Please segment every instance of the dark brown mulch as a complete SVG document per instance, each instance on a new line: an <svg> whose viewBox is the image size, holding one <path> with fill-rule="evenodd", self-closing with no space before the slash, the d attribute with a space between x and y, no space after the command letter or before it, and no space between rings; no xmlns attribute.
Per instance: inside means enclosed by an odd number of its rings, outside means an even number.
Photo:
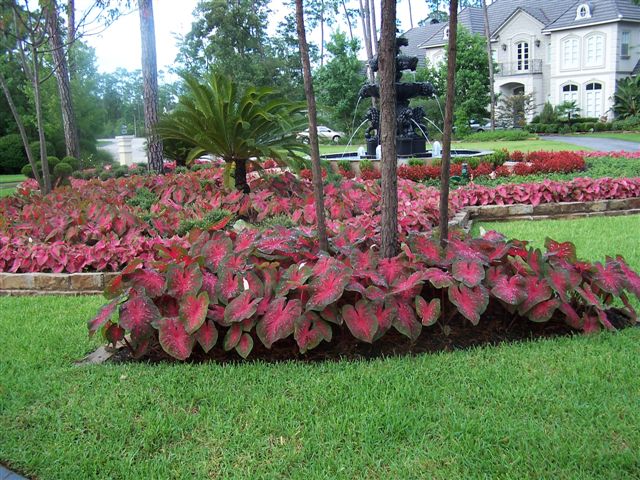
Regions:
<svg viewBox="0 0 640 480"><path fill-rule="evenodd" d="M438 324L424 329L415 343L392 328L379 340L372 344L356 341L345 325L339 326L333 325L333 339L331 343L321 342L319 346L305 354L300 353L297 345L292 337L277 342L268 350L258 339L254 337L254 348L246 361L280 362L285 361L317 362L343 360L363 360L381 357L389 357L457 350L504 343L582 334L569 326L561 318L553 318L547 322L537 323L507 312L497 307L484 313L481 322L476 327L461 316L456 316L445 326ZM219 338L218 343L210 353L206 355L197 345L188 361L194 363L213 361L217 363L233 363L245 361L235 351L225 352L219 347L223 338ZM145 362L152 363L177 361L166 354L158 345L142 359L135 359L128 348L121 348L109 361L118 363L123 362ZM613 309L607 312L609 321L619 330L636 324L621 311Z"/></svg>

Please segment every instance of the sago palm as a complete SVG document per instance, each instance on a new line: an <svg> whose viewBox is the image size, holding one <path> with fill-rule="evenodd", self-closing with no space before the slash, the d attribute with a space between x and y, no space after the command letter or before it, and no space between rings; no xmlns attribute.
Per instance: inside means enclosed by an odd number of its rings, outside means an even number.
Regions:
<svg viewBox="0 0 640 480"><path fill-rule="evenodd" d="M635 116L640 114L640 77L628 77L618 81L615 95L614 96L614 113L620 118L625 118Z"/></svg>
<svg viewBox="0 0 640 480"><path fill-rule="evenodd" d="M199 82L195 77L188 75L183 76L188 92L180 98L177 108L159 122L158 132L162 138L184 141L193 146L187 159L187 164L206 153L220 157L227 163L227 167L235 166L235 187L248 194L249 188L246 177L247 162L258 163L261 159L272 158L279 163L298 168L303 164L302 154L307 153L307 147L296 139L296 133L305 127L304 104L292 102L274 95L273 89L251 87L244 90L239 89L230 79L218 74L209 74L206 84Z"/></svg>

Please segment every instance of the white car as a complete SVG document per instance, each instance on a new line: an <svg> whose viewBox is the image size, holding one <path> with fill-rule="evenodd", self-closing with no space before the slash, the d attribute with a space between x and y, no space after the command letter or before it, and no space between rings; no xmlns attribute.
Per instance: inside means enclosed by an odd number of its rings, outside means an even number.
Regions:
<svg viewBox="0 0 640 480"><path fill-rule="evenodd" d="M325 139L337 143L345 136L343 132L335 131L325 126L318 125L317 130L319 140ZM309 128L297 134L297 137L305 143L309 143Z"/></svg>

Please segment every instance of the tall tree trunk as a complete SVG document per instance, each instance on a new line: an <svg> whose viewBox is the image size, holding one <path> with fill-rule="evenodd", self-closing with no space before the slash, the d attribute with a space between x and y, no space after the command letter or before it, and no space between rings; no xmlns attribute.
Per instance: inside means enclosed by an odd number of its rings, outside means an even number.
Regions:
<svg viewBox="0 0 640 480"><path fill-rule="evenodd" d="M24 148L30 165L34 174L34 177L43 192L44 190L43 185L43 181L36 166L36 161L31 150L28 137L21 117L15 105L10 91L3 75L0 72L0 84L19 131Z"/></svg>
<svg viewBox="0 0 640 480"><path fill-rule="evenodd" d="M412 10L411 0L408 0L409 13L410 21L410 26L412 30L414 27L413 19Z"/></svg>
<svg viewBox="0 0 640 480"><path fill-rule="evenodd" d="M363 0L359 0L359 8L364 40L367 57L367 75L371 84L375 83L375 76L373 70L370 65L373 59L369 25L368 1L365 0L363 5ZM377 105L376 99L372 95L371 99L373 108Z"/></svg>
<svg viewBox="0 0 640 480"><path fill-rule="evenodd" d="M297 31L303 72L304 88L308 107L309 129L309 138L311 151L312 173L312 178L314 190L314 199L320 250L328 252L329 250L326 228L322 174L320 162L319 148L317 130L317 112L309 57L309 53L304 23L303 8L303 0L295 0L296 10L296 17Z"/></svg>
<svg viewBox="0 0 640 480"><path fill-rule="evenodd" d="M353 29L352 27L348 9L347 10L346 4L344 0L342 0L341 3L343 8L349 31L350 39L352 42L354 38L353 33Z"/></svg>
<svg viewBox="0 0 640 480"><path fill-rule="evenodd" d="M396 0L382 0L381 9L381 38L378 57L379 64L380 103L381 117L380 122L382 153L381 164L382 198L381 231L381 252L383 257L390 258L398 254L398 219L397 169L396 126Z"/></svg>
<svg viewBox="0 0 640 480"><path fill-rule="evenodd" d="M457 22L458 0L450 0L449 23L448 53L447 76L447 85L444 124L441 175L440 204L439 214L440 228L440 244L444 249L448 242L448 210L450 178L451 143L453 120L453 115L455 99L455 76L456 72L457 38Z"/></svg>
<svg viewBox="0 0 640 480"><path fill-rule="evenodd" d="M67 0L67 18L68 30L67 41L68 45L67 50L67 56L69 67L69 74L71 79L75 78L76 71L76 67L75 62L73 56L73 46L75 42L76 38L75 8L75 0Z"/></svg>
<svg viewBox="0 0 640 480"><path fill-rule="evenodd" d="M244 193L250 193L250 188L247 181L246 159L236 159L234 162L235 166L234 177L235 183L235 187L238 191L242 191Z"/></svg>
<svg viewBox="0 0 640 480"><path fill-rule="evenodd" d="M44 130L44 124L41 100L39 68L39 55L35 47L32 44L31 48L31 52L33 72L32 81L34 89L34 99L36 110L36 116L40 147L40 157L43 173L43 184L44 188L40 190L45 195L49 193L52 188L51 179L47 157L46 140Z"/></svg>
<svg viewBox="0 0 640 480"><path fill-rule="evenodd" d="M376 15L375 4L374 0L368 0L369 4L370 19L370 26L371 32L370 37L372 45L372 50L374 56L378 53L378 41L377 28Z"/></svg>
<svg viewBox="0 0 640 480"><path fill-rule="evenodd" d="M492 131L495 131L495 125L496 111L495 113L496 101L494 87L494 75L493 56L491 50L491 44L489 22L488 13L487 0L482 0L482 4L484 19L484 29L486 40L486 45L489 69L490 97L491 127Z"/></svg>
<svg viewBox="0 0 640 480"><path fill-rule="evenodd" d="M54 0L50 0L45 9L47 18L47 22L52 50L52 56L54 60L54 74L56 78L60 100L63 130L65 139L66 155L76 158L80 158L80 145L74 109L72 100L68 68L65 54L65 50L60 32L57 8L57 2Z"/></svg>
<svg viewBox="0 0 640 480"><path fill-rule="evenodd" d="M321 5L320 18L321 41L320 50L320 66L322 67L324 64L324 1L321 0L320 5Z"/></svg>
<svg viewBox="0 0 640 480"><path fill-rule="evenodd" d="M148 162L150 170L160 174L164 172L163 159L163 149L162 142L156 132L156 125L158 121L158 91L155 32L152 0L138 0L142 50L142 63L144 110L144 114L148 153Z"/></svg>

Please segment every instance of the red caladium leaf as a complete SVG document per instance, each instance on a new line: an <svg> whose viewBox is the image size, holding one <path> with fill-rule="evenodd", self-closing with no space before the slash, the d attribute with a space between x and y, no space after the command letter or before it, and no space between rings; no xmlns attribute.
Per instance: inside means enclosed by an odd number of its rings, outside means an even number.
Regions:
<svg viewBox="0 0 640 480"><path fill-rule="evenodd" d="M323 340L330 342L332 338L332 332L330 324L321 319L315 312L308 312L295 322L294 337L299 347L301 353L305 353L314 348Z"/></svg>
<svg viewBox="0 0 640 480"><path fill-rule="evenodd" d="M346 291L350 291L360 293L363 297L365 294L365 288L362 284L357 281L354 280L349 282L345 288Z"/></svg>
<svg viewBox="0 0 640 480"><path fill-rule="evenodd" d="M243 291L245 286L240 276L236 276L229 270L225 270L218 278L217 291L219 300L220 300L226 303L232 298L238 295ZM248 290L248 285L246 285L246 286Z"/></svg>
<svg viewBox="0 0 640 480"><path fill-rule="evenodd" d="M132 283L136 287L140 286L140 287L144 288L148 295L153 298L161 296L164 292L165 288L165 277L156 271L148 269L137 270L125 277L127 281Z"/></svg>
<svg viewBox="0 0 640 480"><path fill-rule="evenodd" d="M568 325L578 330L582 329L582 320L580 317L571 305L571 304L564 302L560 304L559 309L565 315L565 319Z"/></svg>
<svg viewBox="0 0 640 480"><path fill-rule="evenodd" d="M404 301L391 298L388 302L389 306L386 308L391 308L395 310L395 316L393 317L392 324L397 331L408 337L413 341L416 341L420 334L422 329L422 324L417 319L415 311L411 305Z"/></svg>
<svg viewBox="0 0 640 480"><path fill-rule="evenodd" d="M601 289L614 295L619 295L624 287L624 278L621 270L617 262L608 261L604 266L600 263L595 263L595 273L593 279Z"/></svg>
<svg viewBox="0 0 640 480"><path fill-rule="evenodd" d="M350 256L350 263L356 277L363 278L367 276L369 272L375 271L378 262L376 252L370 248L364 251L358 249L354 249Z"/></svg>
<svg viewBox="0 0 640 480"><path fill-rule="evenodd" d="M216 304L214 305L210 305L209 310L207 314L207 318L211 320L220 324L224 324L224 315L225 307L221 305Z"/></svg>
<svg viewBox="0 0 640 480"><path fill-rule="evenodd" d="M224 319L227 324L229 324L242 321L251 317L255 314L262 297L254 299L250 291L246 290L228 304L224 313Z"/></svg>
<svg viewBox="0 0 640 480"><path fill-rule="evenodd" d="M174 264L170 265L167 271L167 293L172 296L180 299L190 294L194 294L198 292L202 286L203 278L201 270L199 265L195 263L186 267Z"/></svg>
<svg viewBox="0 0 640 480"><path fill-rule="evenodd" d="M621 256L618 256L616 260L617 260L620 267L624 275L625 287L628 291L636 296L640 301L640 275L629 267Z"/></svg>
<svg viewBox="0 0 640 480"><path fill-rule="evenodd" d="M343 321L342 317L340 316L336 306L334 305L330 305L319 313L322 319L337 325L342 325Z"/></svg>
<svg viewBox="0 0 640 480"><path fill-rule="evenodd" d="M228 329L223 342L223 347L225 351L229 351L237 346L243 334L243 330L241 324L235 323Z"/></svg>
<svg viewBox="0 0 640 480"><path fill-rule="evenodd" d="M365 342L372 343L378 327L378 322L374 314L371 303L361 300L356 303L355 307L351 305L344 305L342 308L342 316L350 331L354 337Z"/></svg>
<svg viewBox="0 0 640 480"><path fill-rule="evenodd" d="M398 256L393 258L389 258L381 259L379 263L378 271L382 274L385 281L387 285L391 285L402 273L404 269L403 263Z"/></svg>
<svg viewBox="0 0 640 480"><path fill-rule="evenodd" d="M496 278L493 288L491 289L491 293L496 297L508 304L513 305L518 305L523 302L526 297L525 282L523 278L519 275L515 275L510 277L506 275L501 275Z"/></svg>
<svg viewBox="0 0 640 480"><path fill-rule="evenodd" d="M582 298L587 304L595 307L599 309L603 309L604 308L600 299L592 290L590 285L586 284L581 288L576 286L575 290Z"/></svg>
<svg viewBox="0 0 640 480"><path fill-rule="evenodd" d="M436 288L440 289L449 287L454 284L454 279L449 273L436 268L430 268L425 271L424 276L425 280L427 280Z"/></svg>
<svg viewBox="0 0 640 480"><path fill-rule="evenodd" d="M124 279L122 274L112 279L105 287L104 294L107 299L112 299L122 294L124 290Z"/></svg>
<svg viewBox="0 0 640 480"><path fill-rule="evenodd" d="M254 248L255 242L259 234L258 230L245 230L238 235L234 243L234 252L238 253L243 252L250 250Z"/></svg>
<svg viewBox="0 0 640 480"><path fill-rule="evenodd" d="M538 249L530 250L527 255L527 263L534 273L539 276L542 274L542 252Z"/></svg>
<svg viewBox="0 0 640 480"><path fill-rule="evenodd" d="M481 285L471 288L464 285L457 286L453 284L448 290L448 295L449 299L458 309L461 314L466 318L471 321L473 325L478 325L481 314L487 309L489 298L488 293L485 287Z"/></svg>
<svg viewBox="0 0 640 480"><path fill-rule="evenodd" d="M626 294L622 293L620 296L621 299L626 308L627 312L631 318L633 322L638 322L638 315L635 309L631 304Z"/></svg>
<svg viewBox="0 0 640 480"><path fill-rule="evenodd" d="M182 299L179 310L179 317L183 322L187 333L191 334L197 331L203 324L207 315L209 303L209 298L207 293L204 291L197 295L189 295Z"/></svg>
<svg viewBox="0 0 640 480"><path fill-rule="evenodd" d="M545 322L549 320L553 315L556 309L561 305L561 301L557 297L549 300L539 303L529 310L528 315L527 313L529 319L535 322Z"/></svg>
<svg viewBox="0 0 640 480"><path fill-rule="evenodd" d="M153 300L158 308L162 317L175 317L179 316L179 305L176 299L167 295L162 296Z"/></svg>
<svg viewBox="0 0 640 480"><path fill-rule="evenodd" d="M583 331L588 334L600 332L600 325L598 317L585 312L582 317L583 321Z"/></svg>
<svg viewBox="0 0 640 480"><path fill-rule="evenodd" d="M203 249L202 254L205 260L205 265L213 270L217 269L222 261L232 252L233 246L230 238L229 238L224 234L214 234L213 239L206 243Z"/></svg>
<svg viewBox="0 0 640 480"><path fill-rule="evenodd" d="M188 334L185 329L184 325L179 318L173 317L169 318L164 318L158 321L159 342L165 352L179 360L186 360L191 354L195 341L195 337Z"/></svg>
<svg viewBox="0 0 640 480"><path fill-rule="evenodd" d="M312 268L306 265L302 266L294 263L286 270L280 281L276 290L276 296L286 296L289 291L294 290L303 286L312 273Z"/></svg>
<svg viewBox="0 0 640 480"><path fill-rule="evenodd" d="M117 324L110 323L105 329L104 334L105 339L110 343L115 346L118 342L123 340L125 334L125 330Z"/></svg>
<svg viewBox="0 0 640 480"><path fill-rule="evenodd" d="M202 290L206 292L209 296L210 303L217 303L217 292L216 288L218 281L218 279L216 275L204 269L203 274Z"/></svg>
<svg viewBox="0 0 640 480"><path fill-rule="evenodd" d="M161 317L158 307L154 304L152 300L142 294L138 294L131 297L124 303L120 306L119 315L119 323L122 327L131 332L133 337L143 337L150 333L152 324Z"/></svg>
<svg viewBox="0 0 640 480"><path fill-rule="evenodd" d="M237 353L243 358L246 359L252 350L254 345L253 337L248 333L243 333L238 342L235 348Z"/></svg>
<svg viewBox="0 0 640 480"><path fill-rule="evenodd" d="M100 309L95 317L88 321L89 336L92 336L98 330L106 323L111 319L118 305L119 299L115 299L110 302L102 307Z"/></svg>
<svg viewBox="0 0 640 480"><path fill-rule="evenodd" d="M373 306L374 314L378 322L378 329L375 340L379 338L390 329L397 314L397 310L394 305L394 302L388 302L383 303L381 302L376 302Z"/></svg>
<svg viewBox="0 0 640 480"><path fill-rule="evenodd" d="M435 324L440 316L441 308L440 299L434 298L428 304L423 297L417 296L415 300L416 311L421 321L424 326L430 326Z"/></svg>
<svg viewBox="0 0 640 480"><path fill-rule="evenodd" d="M302 312L301 304L299 300L292 300L287 302L286 298L281 297L274 300L261 320L257 324L256 331L261 341L267 348L271 348L271 345L278 340L285 338L293 333L295 320L301 316Z"/></svg>
<svg viewBox="0 0 640 480"><path fill-rule="evenodd" d="M341 268L331 267L324 275L317 277L309 284L311 292L311 296L306 305L306 309L320 311L330 304L335 302L342 296L344 289L351 279L352 271L350 268Z"/></svg>
<svg viewBox="0 0 640 480"><path fill-rule="evenodd" d="M454 278L469 287L474 287L480 284L480 282L485 278L485 272L483 267L479 262L459 260L453 263L452 273Z"/></svg>
<svg viewBox="0 0 640 480"><path fill-rule="evenodd" d="M213 321L207 320L198 330L195 335L197 341L205 352L208 353L213 347L216 343L218 338L218 332Z"/></svg>
<svg viewBox="0 0 640 480"><path fill-rule="evenodd" d="M412 253L416 255L423 260L429 265L438 265L442 260L442 250L437 241L425 235L412 235L409 239L409 245Z"/></svg>
<svg viewBox="0 0 640 480"><path fill-rule="evenodd" d="M392 286L391 294L398 295L406 292L410 292L415 294L413 296L419 292L418 288L422 286L424 280L425 274L424 270L412 273L409 277L398 279Z"/></svg>
<svg viewBox="0 0 640 480"><path fill-rule="evenodd" d="M244 277L242 278L243 286L248 287L248 291L250 291L254 297L263 297L265 289L264 283L254 272L250 271L244 273Z"/></svg>
<svg viewBox="0 0 640 480"><path fill-rule="evenodd" d="M552 294L552 291L545 279L534 277L525 277L525 292L526 294L525 299L518 309L520 315L527 313L532 307L550 298Z"/></svg>
<svg viewBox="0 0 640 480"><path fill-rule="evenodd" d="M608 330L612 331L616 330L615 328L610 322L607 317L606 312L602 310L598 310L598 318L602 326L603 326Z"/></svg>
<svg viewBox="0 0 640 480"><path fill-rule="evenodd" d="M570 293L578 284L572 284L570 274L565 270L559 270L552 268L548 268L546 277L550 286L552 287L554 291L558 293L563 302L568 303L570 300Z"/></svg>
<svg viewBox="0 0 640 480"><path fill-rule="evenodd" d="M559 243L547 237L545 240L545 248L547 249L548 255L553 255L563 259L567 260L572 263L577 261L575 245L570 242Z"/></svg>
<svg viewBox="0 0 640 480"><path fill-rule="evenodd" d="M385 292L384 292L379 288L375 286L371 285L372 286L367 287L364 292L364 295L367 299L380 302L384 300L385 296Z"/></svg>

